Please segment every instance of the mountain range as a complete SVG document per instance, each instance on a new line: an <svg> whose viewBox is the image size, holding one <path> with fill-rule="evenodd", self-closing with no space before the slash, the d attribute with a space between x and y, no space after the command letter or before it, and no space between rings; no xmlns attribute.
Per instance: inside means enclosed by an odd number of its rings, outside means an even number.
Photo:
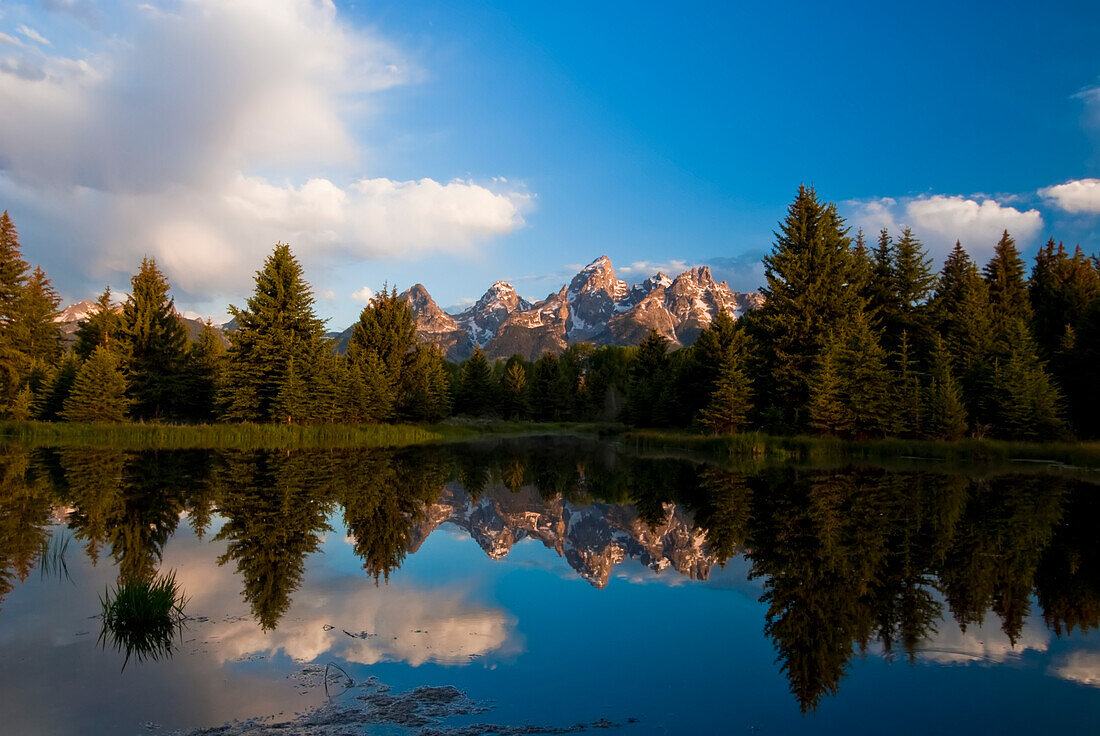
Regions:
<svg viewBox="0 0 1100 736"><path fill-rule="evenodd" d="M412 305L420 340L438 345L449 360L463 360L480 346L492 360L519 354L532 361L546 352L559 353L571 344L588 341L597 345L637 345L653 328L677 346L688 346L723 308L735 318L761 305L764 298L757 292L733 292L725 281L716 283L708 266L694 267L672 279L661 272L632 287L616 277L610 258L602 255L575 275L568 284L534 304L522 299L511 284L499 280L474 304L458 314L448 314L439 307L422 284L417 284L400 295ZM345 343L350 336L350 328L337 338Z"/></svg>
<svg viewBox="0 0 1100 736"><path fill-rule="evenodd" d="M424 517L411 531L408 552L414 554L440 524L450 523L469 534L491 559L503 559L516 543L529 537L554 550L584 579L599 589L607 586L614 567L628 559L634 559L658 573L670 568L693 580L706 580L718 560L708 547L705 531L697 527L690 513L671 503L664 504L662 520L652 526L641 518L633 506L598 503L582 506L576 505L560 497L543 498L534 487L526 486L513 492L500 485L491 485L475 498L458 483L447 484L438 501L426 507Z"/></svg>
<svg viewBox="0 0 1100 736"><path fill-rule="evenodd" d="M437 345L449 360L462 361L481 347L490 359L504 359L516 354L533 361L547 352L559 353L579 341L602 345L636 345L654 328L676 347L689 345L722 309L735 318L761 305L764 297L757 292L734 292L725 281L716 283L708 266L695 267L672 278L660 272L632 286L617 278L609 257L600 256L547 298L532 304L519 295L511 284L498 280L471 307L452 315L440 308L423 285L418 283L400 295L412 308L420 341ZM87 300L69 306L56 318L67 341L71 340L79 322L95 308L95 301ZM330 334L340 352L345 351L354 326ZM202 321L181 317L195 341L203 328ZM220 329L231 332L236 325L231 321Z"/></svg>

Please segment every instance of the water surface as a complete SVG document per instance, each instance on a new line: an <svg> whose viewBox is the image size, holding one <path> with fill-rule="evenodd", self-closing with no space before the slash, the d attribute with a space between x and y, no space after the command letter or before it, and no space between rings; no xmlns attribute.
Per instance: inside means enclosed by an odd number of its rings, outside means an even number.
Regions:
<svg viewBox="0 0 1100 736"><path fill-rule="evenodd" d="M0 674L5 734L182 733L239 719L290 722L319 706L352 703L363 683L382 683L395 695L422 686L455 686L485 710L413 726L383 720L361 727L366 733L446 733L476 722L561 728L608 719L624 734L692 733L891 732L1092 733L1100 722L1100 549L1100 498L1095 479L1036 468L976 471L913 467L729 468L678 458L643 457L588 441L528 440L387 451L139 452L4 447L0 452ZM187 599L185 626L168 657L143 661L101 644L100 598L115 585L174 571Z"/></svg>

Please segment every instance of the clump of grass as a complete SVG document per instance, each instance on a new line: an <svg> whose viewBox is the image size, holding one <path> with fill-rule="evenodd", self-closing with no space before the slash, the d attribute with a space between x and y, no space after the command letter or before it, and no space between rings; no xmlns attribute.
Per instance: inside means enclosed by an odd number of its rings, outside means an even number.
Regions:
<svg viewBox="0 0 1100 736"><path fill-rule="evenodd" d="M301 425L241 423L237 424L181 425L154 423L118 423L88 424L61 422L0 422L0 438L33 446L62 447L100 447L124 449L275 449L373 447L393 447L417 444L442 439L439 433L415 425Z"/></svg>
<svg viewBox="0 0 1100 736"><path fill-rule="evenodd" d="M108 588L101 598L102 614L102 628L98 643L105 648L109 642L117 652L125 652L123 670L133 654L139 662L170 657L174 652L176 634L181 638L185 619L184 608L187 602L173 572L164 575L122 582L113 589Z"/></svg>
<svg viewBox="0 0 1100 736"><path fill-rule="evenodd" d="M67 567L67 552L71 537L67 535L59 536L50 535L42 540L39 552L39 565L40 575L42 579L52 578L72 580Z"/></svg>

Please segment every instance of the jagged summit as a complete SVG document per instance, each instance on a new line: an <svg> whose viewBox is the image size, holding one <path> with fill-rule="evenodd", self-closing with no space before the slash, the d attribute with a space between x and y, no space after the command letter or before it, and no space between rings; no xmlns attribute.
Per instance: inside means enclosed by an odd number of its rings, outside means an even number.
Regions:
<svg viewBox="0 0 1100 736"><path fill-rule="evenodd" d="M437 344L451 360L463 360L477 347L482 347L491 358L505 358L517 353L534 360L547 351L559 352L575 342L628 345L638 343L653 328L677 345L689 345L722 309L736 318L763 303L760 294L733 292L726 282L716 282L708 266L695 267L673 278L659 272L632 287L616 276L611 260L603 254L582 269L558 291L533 304L520 297L510 282L496 281L475 304L453 316L442 311L420 283L404 293L416 314L420 339Z"/></svg>

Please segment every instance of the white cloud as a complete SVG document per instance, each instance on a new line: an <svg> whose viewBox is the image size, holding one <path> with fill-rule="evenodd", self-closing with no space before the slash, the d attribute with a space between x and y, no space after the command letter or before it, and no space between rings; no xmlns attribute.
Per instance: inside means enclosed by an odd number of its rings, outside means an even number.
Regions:
<svg viewBox="0 0 1100 736"><path fill-rule="evenodd" d="M919 659L944 664L999 663L1018 658L1027 650L1045 652L1049 645L1049 632L1042 624L1028 618L1014 644L996 625L970 625L964 633L954 620L945 620L939 624L939 630L933 633L920 644L917 655Z"/></svg>
<svg viewBox="0 0 1100 736"><path fill-rule="evenodd" d="M397 181L363 174L368 156L358 131L368 130L378 91L417 80L419 73L401 51L376 34L344 23L329 0L192 0L166 12L127 11L128 37L101 40L94 52L76 59L20 44L0 54L0 197L44 224L35 245L64 252L74 272L97 283L114 272L130 272L142 255L156 255L176 287L197 298L247 291L253 272L276 241L288 241L306 263L468 251L479 241L522 228L531 197L520 188L502 181ZM56 0L53 9L92 16L94 4Z"/></svg>
<svg viewBox="0 0 1100 736"><path fill-rule="evenodd" d="M1092 651L1077 651L1068 655L1050 669L1058 677L1094 687L1100 687L1100 652Z"/></svg>
<svg viewBox="0 0 1100 736"><path fill-rule="evenodd" d="M363 286L351 294L351 297L356 303L365 304L369 303L374 294L373 290L367 286Z"/></svg>
<svg viewBox="0 0 1100 736"><path fill-rule="evenodd" d="M1086 178L1040 189L1038 193L1044 198L1050 200L1057 206L1070 213L1100 213L1100 179L1092 178Z"/></svg>
<svg viewBox="0 0 1100 736"><path fill-rule="evenodd" d="M42 45L48 46L52 45L51 42L35 30L25 25L21 25L17 28L17 32L32 41Z"/></svg>
<svg viewBox="0 0 1100 736"><path fill-rule="evenodd" d="M637 261L617 269L619 273L636 277L647 278L659 272L674 278L692 267L686 261L673 259L673 260L663 262Z"/></svg>
<svg viewBox="0 0 1100 736"><path fill-rule="evenodd" d="M868 243L872 245L879 229L886 228L896 235L908 225L936 258L942 259L958 239L972 256L979 262L989 257L1003 232L1007 230L1020 245L1026 245L1042 231L1043 218L1037 209L1021 210L988 197L971 197L938 194L899 200L887 198L845 203L852 211L851 221L854 226L863 227Z"/></svg>

